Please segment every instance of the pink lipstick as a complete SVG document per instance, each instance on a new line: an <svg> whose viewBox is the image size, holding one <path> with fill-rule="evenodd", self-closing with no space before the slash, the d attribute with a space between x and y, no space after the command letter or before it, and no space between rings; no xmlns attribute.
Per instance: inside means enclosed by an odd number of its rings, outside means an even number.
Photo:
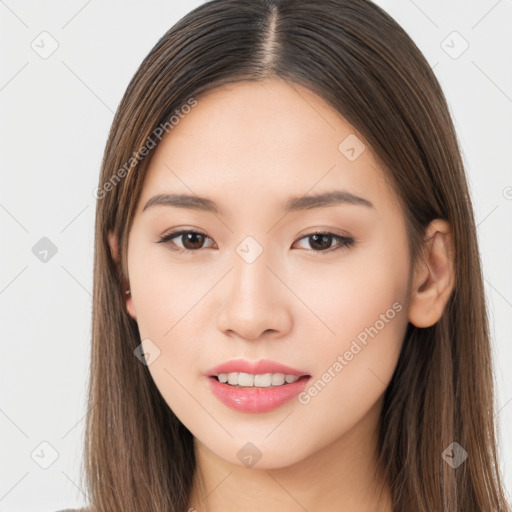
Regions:
<svg viewBox="0 0 512 512"><path fill-rule="evenodd" d="M304 390L311 376L307 371L301 370L269 360L262 360L255 362L239 359L229 361L207 370L204 374L213 393L220 401L229 407L241 412L260 413L273 410L288 402Z"/></svg>

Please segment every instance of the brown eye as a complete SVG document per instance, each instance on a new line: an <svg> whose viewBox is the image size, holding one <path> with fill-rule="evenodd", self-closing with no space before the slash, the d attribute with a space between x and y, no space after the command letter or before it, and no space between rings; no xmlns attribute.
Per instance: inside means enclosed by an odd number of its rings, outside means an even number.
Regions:
<svg viewBox="0 0 512 512"><path fill-rule="evenodd" d="M314 252L325 253L352 246L356 242L351 238L326 232L321 232L317 233L313 233L299 239L303 240L307 239L311 248ZM332 242L337 240L338 244L332 250Z"/></svg>
<svg viewBox="0 0 512 512"><path fill-rule="evenodd" d="M204 247L205 241L211 240L208 236L200 232L189 230L180 230L182 231L173 232L161 237L158 243L168 244L171 250L179 252L196 252ZM300 240L308 239L310 248L313 252L320 253L334 252L334 251L352 246L356 242L351 238L327 232L319 232L310 234L301 238ZM181 245L177 244L173 239L181 240ZM333 241L338 242L333 249Z"/></svg>
<svg viewBox="0 0 512 512"><path fill-rule="evenodd" d="M211 240L208 236L203 233L189 230L181 230L181 231L169 233L160 239L158 243L168 244L171 249L178 252L194 252L202 248L206 240ZM177 245L173 240L175 239L179 240L181 239L183 247Z"/></svg>
<svg viewBox="0 0 512 512"><path fill-rule="evenodd" d="M185 234L180 235L182 241L185 249L190 250L199 249L204 244L205 236L199 233L190 232Z"/></svg>

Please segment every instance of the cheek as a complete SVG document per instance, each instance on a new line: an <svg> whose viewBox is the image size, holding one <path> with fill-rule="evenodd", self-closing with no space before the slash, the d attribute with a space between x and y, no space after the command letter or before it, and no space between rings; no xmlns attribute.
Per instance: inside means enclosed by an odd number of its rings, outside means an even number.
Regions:
<svg viewBox="0 0 512 512"><path fill-rule="evenodd" d="M183 329L182 325L186 323L189 313L195 313L200 304L202 298L212 285L204 274L196 270L200 269L192 264L182 265L173 261L165 249L159 244L157 248L145 247L141 241L138 246L129 257L129 270L134 308L141 337L154 337L162 339L166 345L177 329Z"/></svg>
<svg viewBox="0 0 512 512"><path fill-rule="evenodd" d="M379 331L390 330L389 326L394 323L398 309L405 310L408 278L408 258L407 248L403 240L396 240L394 244L381 240L377 240L351 254L347 253L332 264L319 264L308 268L308 272L301 272L293 277L294 289L298 296L305 298L305 302L316 316L304 315L300 321L304 329L316 323L323 333L323 339L333 343L327 343L327 347L334 345L340 350L359 335L364 338L365 329L375 325Z"/></svg>
<svg viewBox="0 0 512 512"><path fill-rule="evenodd" d="M390 382L398 361L407 324L405 301L407 266L392 268L383 261L381 265L363 266L357 271L340 273L338 283L334 275L329 289L314 296L315 300L312 306L335 334L324 328L321 342L316 342L314 352L311 356L316 374L299 400L304 408L302 415L305 430L316 428L315 419L324 415L329 418L323 425L323 439L334 438L351 429L355 423L365 416L381 397Z"/></svg>
<svg viewBox="0 0 512 512"><path fill-rule="evenodd" d="M198 323L198 315L202 315L203 308L207 301L203 298L214 283L208 276L194 271L194 265L181 266L175 262L171 262L168 253L160 245L156 249L148 245L148 241L134 240L133 249L128 255L130 283L137 324L144 352L148 350L158 357L152 357L148 368L156 385L166 400L172 397L172 407L190 407L190 396L186 391L190 382L198 376L197 358L202 349L201 344L204 338Z"/></svg>
<svg viewBox="0 0 512 512"><path fill-rule="evenodd" d="M315 367L318 384L310 387L312 393L304 396L304 404L309 400L316 402L314 407L330 409L333 403L343 404L336 414L340 414L337 421L344 422L349 410L351 419L365 412L387 387L397 363L407 325L406 309L408 274L408 254L405 240L397 239L393 245L383 240L361 250L328 269L320 266L297 284L297 295L308 297L308 305L322 321L303 319L301 328L306 331L314 322L322 333L321 339L315 345ZM311 287L311 281L318 283L315 287Z"/></svg>
<svg viewBox="0 0 512 512"><path fill-rule="evenodd" d="M192 384L196 382L199 374L197 362L204 336L198 322L198 315L202 315L202 308L206 302L202 298L213 285L204 275L194 273L192 265L181 267L168 261L164 254L152 254L149 250L145 253L134 254L132 259L133 267L130 272L134 308L137 316L137 324L144 349L148 347L156 356L151 359L148 369L155 384L167 403L180 418L184 417L193 424L204 421L204 410L191 398Z"/></svg>

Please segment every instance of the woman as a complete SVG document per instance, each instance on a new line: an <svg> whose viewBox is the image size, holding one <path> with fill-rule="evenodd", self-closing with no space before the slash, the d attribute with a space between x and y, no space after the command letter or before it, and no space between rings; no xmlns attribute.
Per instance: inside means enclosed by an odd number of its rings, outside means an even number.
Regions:
<svg viewBox="0 0 512 512"><path fill-rule="evenodd" d="M500 479L493 418L493 387L488 328L473 212L456 136L443 91L420 51L393 19L368 0L212 0L191 11L162 37L137 70L116 113L105 151L97 196L92 356L84 474L92 511L349 510L355 512L509 511Z"/></svg>

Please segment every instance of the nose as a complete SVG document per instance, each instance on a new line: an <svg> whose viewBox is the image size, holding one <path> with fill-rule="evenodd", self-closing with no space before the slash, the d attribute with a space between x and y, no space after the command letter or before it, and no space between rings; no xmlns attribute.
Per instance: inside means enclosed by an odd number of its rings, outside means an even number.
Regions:
<svg viewBox="0 0 512 512"><path fill-rule="evenodd" d="M286 287L277 276L279 272L269 267L265 251L252 263L247 262L237 254L234 254L233 268L226 277L226 281L221 290L220 307L217 322L219 330L230 336L236 335L249 340L255 340L265 336L282 337L292 328L292 318L290 304L291 299L290 294Z"/></svg>

